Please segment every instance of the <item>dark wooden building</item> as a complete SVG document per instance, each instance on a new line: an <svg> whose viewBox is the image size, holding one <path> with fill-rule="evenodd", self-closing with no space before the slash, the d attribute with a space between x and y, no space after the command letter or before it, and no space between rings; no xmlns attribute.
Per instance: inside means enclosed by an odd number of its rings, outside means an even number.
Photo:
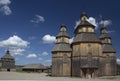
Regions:
<svg viewBox="0 0 120 81"><path fill-rule="evenodd" d="M95 26L90 23L87 21L88 17L86 13L82 13L80 19L81 22L80 23L76 28L74 32L74 38L72 44L69 43L69 38L70 38L66 30L66 26L64 25L61 26L59 34L56 37L57 41L52 51L52 76L68 76L86 78L91 78L103 76L112 76L116 75L116 52L114 48L112 47L111 38L107 33L107 30L105 26L101 27L100 36L98 37L95 32Z"/></svg>
<svg viewBox="0 0 120 81"><path fill-rule="evenodd" d="M13 56L11 56L9 51L7 51L5 55L1 58L1 70L4 71L14 71L15 69L15 60Z"/></svg>

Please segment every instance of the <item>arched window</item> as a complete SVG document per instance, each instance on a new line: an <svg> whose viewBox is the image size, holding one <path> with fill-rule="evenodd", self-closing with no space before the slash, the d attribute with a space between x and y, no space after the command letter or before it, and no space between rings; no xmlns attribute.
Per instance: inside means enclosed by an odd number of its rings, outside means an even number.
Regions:
<svg viewBox="0 0 120 81"><path fill-rule="evenodd" d="M88 29L88 28L86 28L86 32L90 31Z"/></svg>

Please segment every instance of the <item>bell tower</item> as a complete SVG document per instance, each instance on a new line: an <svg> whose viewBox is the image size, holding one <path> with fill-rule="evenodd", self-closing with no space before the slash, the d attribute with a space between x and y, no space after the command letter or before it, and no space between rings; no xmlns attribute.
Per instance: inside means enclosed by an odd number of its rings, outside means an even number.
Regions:
<svg viewBox="0 0 120 81"><path fill-rule="evenodd" d="M108 34L107 31L107 29L104 25L104 23L102 28L101 26L101 31L100 29L101 33L99 37L102 43L102 47L103 59L104 57L103 62L103 67L104 67L103 71L103 75L106 76L112 76L116 75L116 52L112 45L111 38Z"/></svg>
<svg viewBox="0 0 120 81"><path fill-rule="evenodd" d="M55 45L52 51L52 76L71 76L71 56L72 48L71 50L69 40L70 38L67 32L66 27L63 23L60 28L60 31L56 37L56 41L57 40Z"/></svg>

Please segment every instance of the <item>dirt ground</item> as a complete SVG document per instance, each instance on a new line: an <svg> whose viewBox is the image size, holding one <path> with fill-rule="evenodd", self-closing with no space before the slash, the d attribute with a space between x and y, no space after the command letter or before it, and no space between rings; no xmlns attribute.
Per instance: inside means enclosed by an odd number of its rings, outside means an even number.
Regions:
<svg viewBox="0 0 120 81"><path fill-rule="evenodd" d="M48 74L44 73L26 73L12 72L0 72L0 81L9 81L7 80L16 81L20 80L24 81L22 80L29 81L37 81L35 80L39 81L37 80L42 81L120 81L120 76L116 77L117 78L112 78L106 79L106 77L102 78L103 79L98 78L92 79L84 79L72 77L73 78L69 77L51 77L46 75Z"/></svg>

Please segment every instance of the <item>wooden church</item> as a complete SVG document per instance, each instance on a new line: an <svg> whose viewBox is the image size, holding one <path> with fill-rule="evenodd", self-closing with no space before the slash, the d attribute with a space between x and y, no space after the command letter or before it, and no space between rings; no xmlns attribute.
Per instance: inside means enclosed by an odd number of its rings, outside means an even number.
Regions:
<svg viewBox="0 0 120 81"><path fill-rule="evenodd" d="M60 31L56 37L56 43L52 51L52 76L60 76L62 77L67 76L74 77L89 78L93 78L103 76L112 76L116 75L116 52L112 45L111 41L111 37L108 35L107 30L105 26L101 27L100 34L100 36L97 36L94 30L95 30L95 26L90 23L87 21L88 17L86 13L82 13L80 19L81 22L80 23L74 31L74 38L72 43L71 44L69 43L70 39L70 38L67 32L66 27L65 25L61 25L60 30Z"/></svg>
<svg viewBox="0 0 120 81"><path fill-rule="evenodd" d="M13 56L12 57L10 53L8 49L6 53L1 59L1 70L4 71L15 71L15 60Z"/></svg>

